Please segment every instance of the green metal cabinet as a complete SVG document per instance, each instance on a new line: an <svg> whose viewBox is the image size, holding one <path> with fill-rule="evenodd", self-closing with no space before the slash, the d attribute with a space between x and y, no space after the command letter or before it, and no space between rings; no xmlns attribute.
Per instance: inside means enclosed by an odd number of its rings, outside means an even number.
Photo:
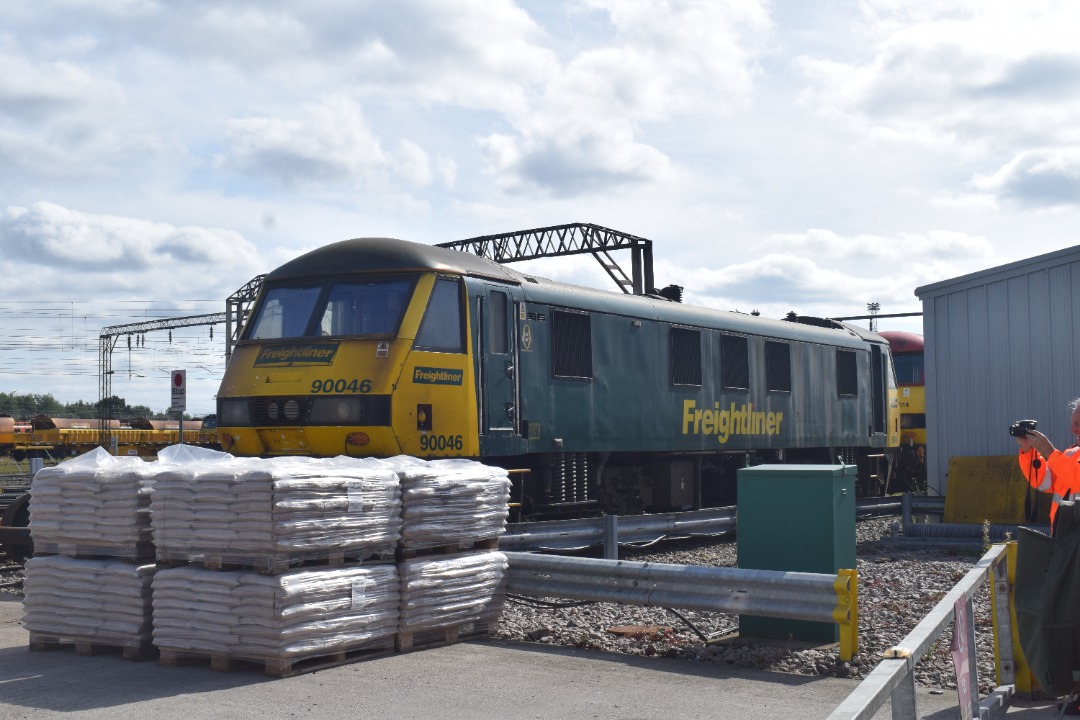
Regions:
<svg viewBox="0 0 1080 720"><path fill-rule="evenodd" d="M739 568L834 574L839 570L856 568L855 499L856 465L761 465L738 470L738 511L737 522L738 564ZM741 615L739 627L740 636L834 642L840 638L836 624Z"/></svg>

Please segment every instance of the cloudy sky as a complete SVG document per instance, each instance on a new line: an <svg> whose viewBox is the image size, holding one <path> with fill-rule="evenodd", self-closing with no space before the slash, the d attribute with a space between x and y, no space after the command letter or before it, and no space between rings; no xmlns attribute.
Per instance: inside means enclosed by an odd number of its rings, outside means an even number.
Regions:
<svg viewBox="0 0 1080 720"><path fill-rule="evenodd" d="M1080 62L1079 3L1005 0L775 0L311 0L3 0L0 11L0 392L48 392L63 401L98 399L99 330L105 326L224 311L226 298L252 278L313 247L350 237L390 236L428 243L572 222L595 223L654 240L657 285L682 284L688 302L779 317L788 311L829 316L862 315L873 301L886 313L918 312L917 286L1080 243ZM168 406L168 370L188 368L190 412L209 413L223 368L223 326L147 334L129 349L122 338L112 357L114 394L159 410ZM605 286L610 282L591 258L581 257L529 269L565 280ZM922 330L917 320L881 320L879 329Z"/></svg>

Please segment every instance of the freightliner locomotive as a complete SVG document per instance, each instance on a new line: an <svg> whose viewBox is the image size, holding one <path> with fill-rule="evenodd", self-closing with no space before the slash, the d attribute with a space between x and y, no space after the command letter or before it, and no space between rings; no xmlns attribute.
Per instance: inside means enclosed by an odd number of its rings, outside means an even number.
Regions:
<svg viewBox="0 0 1080 720"><path fill-rule="evenodd" d="M237 455L391 456L403 454L427 458L473 457L511 469L521 518L693 509L734 503L736 469L761 462L858 463L861 493L877 494L899 439L899 412L889 344L877 334L831 321L796 317L780 320L689 306L654 293L633 295L574 286L539 278L465 252L393 239L363 238L330 244L288 262L267 275L220 386L217 413L222 449Z"/></svg>

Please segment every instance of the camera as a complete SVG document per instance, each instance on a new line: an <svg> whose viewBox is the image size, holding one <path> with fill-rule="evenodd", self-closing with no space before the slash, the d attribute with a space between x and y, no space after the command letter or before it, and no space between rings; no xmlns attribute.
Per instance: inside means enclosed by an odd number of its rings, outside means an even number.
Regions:
<svg viewBox="0 0 1080 720"><path fill-rule="evenodd" d="M1033 420L1018 420L1011 425L1009 429L1010 435L1014 437L1026 437L1030 431L1036 430L1037 426L1037 421Z"/></svg>

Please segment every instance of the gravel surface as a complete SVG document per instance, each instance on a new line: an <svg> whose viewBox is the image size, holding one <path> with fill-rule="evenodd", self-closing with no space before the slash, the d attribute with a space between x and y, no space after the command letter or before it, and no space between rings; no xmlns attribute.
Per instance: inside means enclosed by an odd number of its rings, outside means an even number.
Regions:
<svg viewBox="0 0 1080 720"><path fill-rule="evenodd" d="M499 638L649 656L661 656L700 662L737 665L779 672L859 678L869 673L881 659L884 651L898 644L967 573L982 553L909 548L879 541L897 518L887 517L860 521L857 525L857 566L859 581L859 652L850 664L840 661L837 646L811 647L809 643L757 642L724 637L738 631L738 617L730 614L679 612L712 642L707 643L674 613L664 609L602 603L558 608L539 606L533 598L509 599L496 632ZM736 567L736 545L730 542L684 541L673 547L646 552L621 550L621 558L629 560L728 567ZM980 691L992 691L995 679L989 590L985 584L973 598ZM955 673L950 651L951 631L947 629L925 658L916 667L916 683L929 688L955 689ZM642 631L631 635L614 634L608 629L632 626ZM551 604L566 605L570 602L551 598Z"/></svg>
<svg viewBox="0 0 1080 720"><path fill-rule="evenodd" d="M4 554L0 550L0 593L13 593L21 595L22 589L22 568L10 562Z"/></svg>
<svg viewBox="0 0 1080 720"><path fill-rule="evenodd" d="M723 637L738 630L738 616L713 613L679 612L702 634L717 641L707 643L673 612L663 609L597 603L574 607L540 607L533 598L509 599L496 630L498 638L640 655L679 658L687 661L737 665L779 672L859 678L866 675L880 660L884 651L897 644L970 569L981 554L900 546L876 541L887 535L895 517L861 520L857 526L857 566L859 577L859 652L851 664L840 661L837 646L809 647L807 643L756 642ZM633 560L728 567L736 567L736 544L722 541L684 541L648 551L622 551L622 558ZM993 646L989 592L985 584L975 596L974 618L981 692L989 692L994 686ZM951 631L947 630L916 668L917 683L929 688L955 689L955 674L950 653ZM22 571L0 555L0 593L21 594ZM641 631L627 635L611 633L609 629L631 626ZM563 605L567 603L553 598L550 603Z"/></svg>

